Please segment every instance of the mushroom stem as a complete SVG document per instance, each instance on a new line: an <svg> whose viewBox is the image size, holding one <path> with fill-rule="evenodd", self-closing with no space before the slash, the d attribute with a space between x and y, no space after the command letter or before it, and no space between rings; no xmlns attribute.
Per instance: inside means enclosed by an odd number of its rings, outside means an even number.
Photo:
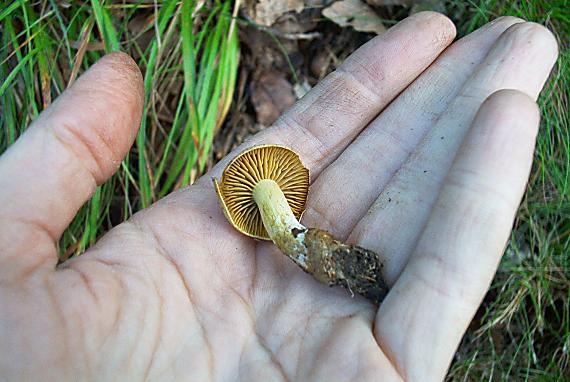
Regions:
<svg viewBox="0 0 570 382"><path fill-rule="evenodd" d="M274 181L269 179L265 179L258 182L253 189L253 198L257 205L261 215L264 226L269 236L279 249L301 267L306 270L305 254L306 250L304 243L304 232L308 229L297 221L288 203L286 198L278 184Z"/></svg>

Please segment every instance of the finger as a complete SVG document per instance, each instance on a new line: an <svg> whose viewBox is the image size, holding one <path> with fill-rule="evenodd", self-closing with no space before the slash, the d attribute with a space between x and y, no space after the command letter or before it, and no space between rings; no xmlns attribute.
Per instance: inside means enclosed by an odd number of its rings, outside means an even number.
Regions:
<svg viewBox="0 0 570 382"><path fill-rule="evenodd" d="M251 146L264 143L282 144L299 153L303 162L310 168L312 178L339 154L344 148L378 113L428 66L455 37L455 29L451 21L443 15L432 12L422 12L408 18L389 30L386 34L375 38L357 50L334 72L329 75L288 111L270 128L260 133L229 155L205 177L209 183L212 176L218 176L229 160L238 153Z"/></svg>
<svg viewBox="0 0 570 382"><path fill-rule="evenodd" d="M511 229L515 214L523 193L530 169L539 119L539 111L533 100L526 94L513 90L503 90L493 95L483 104L463 145L447 177L432 214L412 258L378 312L376 319L376 336L381 346L391 357L406 380L442 380L461 337L490 284Z"/></svg>
<svg viewBox="0 0 570 382"><path fill-rule="evenodd" d="M550 32L541 26L531 23L520 23L512 26L500 37L485 59L464 86L456 98L439 118L434 126L425 136L419 145L393 177L365 216L357 225L350 239L381 254L385 261L385 273L387 280L391 283L397 278L408 259L427 220L453 159L476 112L485 98L497 90L508 88L520 90L536 99L556 59L557 53L556 43Z"/></svg>
<svg viewBox="0 0 570 382"><path fill-rule="evenodd" d="M0 205L0 269L5 274L33 269L43 263L54 265L56 260L55 242L79 209L93 193L97 185L103 182L115 172L135 137L140 120L142 105L142 78L138 68L128 55L115 53L104 57L90 69L70 88L63 93L30 127L0 159L0 200L7 201Z"/></svg>
<svg viewBox="0 0 570 382"><path fill-rule="evenodd" d="M409 156L425 134L435 123L456 96L468 78L483 60L499 36L510 26L523 20L513 17L505 17L495 21L455 43L450 47L370 124L331 166L327 167L311 186L308 207L303 218L305 225L326 229L343 240L371 206L391 177Z"/></svg>

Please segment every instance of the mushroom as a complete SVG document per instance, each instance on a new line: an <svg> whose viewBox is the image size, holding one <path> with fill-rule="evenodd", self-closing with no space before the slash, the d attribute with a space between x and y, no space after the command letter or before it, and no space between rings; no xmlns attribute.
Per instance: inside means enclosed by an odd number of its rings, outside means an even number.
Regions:
<svg viewBox="0 0 570 382"><path fill-rule="evenodd" d="M309 186L309 172L296 153L286 147L275 145L259 145L245 150L230 162L224 170L220 180L214 178L214 184L224 214L233 227L245 235L262 240L270 240L287 256L301 268L319 281L330 286L340 285L348 289L351 293L356 292L378 305L389 291L381 273L383 265L378 255L374 252L361 247L347 244L335 239L327 231L303 226L299 221L305 208Z"/></svg>

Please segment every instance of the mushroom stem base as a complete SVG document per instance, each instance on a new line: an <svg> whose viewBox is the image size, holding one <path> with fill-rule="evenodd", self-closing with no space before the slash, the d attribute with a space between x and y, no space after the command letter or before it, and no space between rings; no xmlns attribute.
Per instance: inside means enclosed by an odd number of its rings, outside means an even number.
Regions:
<svg viewBox="0 0 570 382"><path fill-rule="evenodd" d="M383 264L377 253L358 246L345 244L335 238L326 231L314 228L309 228L304 235L304 244L306 248L307 272L313 275L317 280L330 286L341 285L352 293L356 293L379 305L385 297L389 289L382 275Z"/></svg>

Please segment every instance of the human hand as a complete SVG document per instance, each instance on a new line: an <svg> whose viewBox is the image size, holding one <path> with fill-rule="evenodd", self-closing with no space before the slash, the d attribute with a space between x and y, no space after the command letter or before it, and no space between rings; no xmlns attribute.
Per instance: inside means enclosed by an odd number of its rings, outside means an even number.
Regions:
<svg viewBox="0 0 570 382"><path fill-rule="evenodd" d="M141 113L142 81L135 64L123 54L108 55L89 70L46 111L0 160L0 347L0 375L9 380L339 380L439 380L444 376L459 341L488 288L505 245L529 173L539 114L534 102L557 56L557 47L552 35L540 26L513 18L501 18L448 47L456 34L450 21L438 14L420 12L365 45L293 107L272 127L255 136L228 157L256 143L282 144L295 150L310 170L312 183L303 224L329 230L340 238L378 252L385 261L386 278L393 288L379 309L360 297L351 298L344 289L322 286L279 253L271 243L255 241L235 231L222 214L210 179L220 174L229 157L188 188L177 191L110 231L90 251L57 267L56 240L91 193L115 171L135 137Z"/></svg>

